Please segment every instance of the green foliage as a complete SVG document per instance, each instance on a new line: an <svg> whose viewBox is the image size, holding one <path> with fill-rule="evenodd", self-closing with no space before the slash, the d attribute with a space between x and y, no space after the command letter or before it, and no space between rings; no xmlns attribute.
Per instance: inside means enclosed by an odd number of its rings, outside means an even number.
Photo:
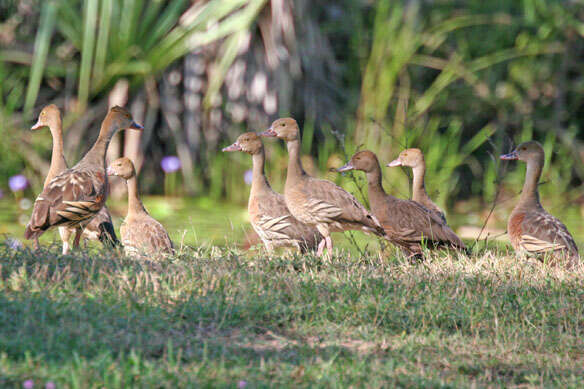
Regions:
<svg viewBox="0 0 584 389"><path fill-rule="evenodd" d="M431 256L424 264L413 264L391 257L337 255L328 263L309 256L245 256L236 250L210 247L187 249L166 262L156 263L119 258L115 253L93 252L60 257L57 246L36 254L26 251L13 251L2 245L0 252L0 329L0 386L21 387L24 380L32 380L40 388L50 381L61 387L235 387L242 380L250 387L412 386L419 387L515 386L576 387L583 385L581 329L584 278L580 273L571 273L536 263L522 263L497 250L487 250L470 259L441 255Z"/></svg>

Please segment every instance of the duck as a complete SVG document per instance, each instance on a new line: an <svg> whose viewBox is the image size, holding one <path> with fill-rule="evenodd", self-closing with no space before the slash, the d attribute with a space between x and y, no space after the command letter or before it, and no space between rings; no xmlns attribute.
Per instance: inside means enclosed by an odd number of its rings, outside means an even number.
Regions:
<svg viewBox="0 0 584 389"><path fill-rule="evenodd" d="M157 257L171 254L174 252L173 245L168 233L161 223L150 216L139 197L138 188L138 181L134 165L130 159L126 157L116 159L107 167L107 175L121 177L126 181L128 190L128 209L127 214L120 228L120 234L125 254L130 257L153 256Z"/></svg>
<svg viewBox="0 0 584 389"><path fill-rule="evenodd" d="M421 150L417 148L409 148L402 151L396 159L386 165L388 167L393 167L402 166L412 168L413 175L412 192L412 200L421 204L438 215L445 223L447 222L444 211L431 200L425 189L425 180L426 166L424 156Z"/></svg>
<svg viewBox="0 0 584 389"><path fill-rule="evenodd" d="M107 197L108 183L105 167L105 153L113 135L122 129L143 130L142 126L134 122L130 113L122 107L114 106L108 113L102 123L98 137L93 146L77 164L71 168L64 170L49 181L35 201L30 221L25 230L25 239L37 239L46 231L52 228L61 226L75 229L74 248L78 248L82 232L85 228L104 206Z"/></svg>
<svg viewBox="0 0 584 389"><path fill-rule="evenodd" d="M332 182L312 177L305 172L302 166L300 155L300 131L297 122L292 118L281 118L274 121L269 128L259 135L266 137L276 137L286 142L288 153L288 164L284 195L285 202L291 214L301 222L317 229L322 236L317 251L317 256L323 257L325 244L327 249L327 258L332 257L333 244L330 232L339 232L349 230L359 230L385 237L385 231L375 216L370 213L354 196Z"/></svg>
<svg viewBox="0 0 584 389"><path fill-rule="evenodd" d="M44 107L40 113L37 121L30 130L37 131L43 128L49 128L52 138L52 150L50 166L43 185L43 189L47 187L53 178L68 168L68 165L64 156L63 147L63 139L61 113L60 109L53 103ZM82 234L82 238L90 240L98 240L108 247L113 247L119 243L115 233L110 213L105 205L85 228ZM70 237L75 233L74 229L62 226L57 228L62 242L62 252L65 256L70 250ZM35 238L35 249L39 248L38 238Z"/></svg>
<svg viewBox="0 0 584 389"><path fill-rule="evenodd" d="M298 221L290 212L287 206L283 195L274 191L271 187L264 173L265 156L264 147L260 136L253 132L248 132L239 136L235 142L221 151L230 152L240 151L252 155L252 181L248 204L248 212L252 226L269 252L278 247L294 247L303 253L315 249L321 237L317 229Z"/></svg>
<svg viewBox="0 0 584 389"><path fill-rule="evenodd" d="M340 172L346 172L352 170L359 170L366 173L368 184L368 193L371 210L380 222L384 229L388 240L399 247L409 257L417 257L421 255L424 241L429 248L446 247L464 251L468 250L462 241L439 216L421 204L411 200L400 199L386 193L382 185L382 173L376 154L368 150L363 150L353 155L348 163L336 170Z"/></svg>
<svg viewBox="0 0 584 389"><path fill-rule="evenodd" d="M518 203L513 209L508 220L507 229L513 248L520 256L531 255L539 256L548 255L557 263L564 262L568 268L574 267L580 263L580 259L577 246L572 236L565 225L558 219L547 212L541 204L538 188L538 184L542 173L545 159L545 152L540 143L534 140L519 144L511 153L500 155L501 160L518 160L526 163L527 167L524 184Z"/></svg>

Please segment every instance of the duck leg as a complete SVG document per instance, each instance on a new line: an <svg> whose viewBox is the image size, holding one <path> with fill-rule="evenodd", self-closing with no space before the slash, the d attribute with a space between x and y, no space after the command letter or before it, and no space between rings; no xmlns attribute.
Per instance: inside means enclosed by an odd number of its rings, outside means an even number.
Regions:
<svg viewBox="0 0 584 389"><path fill-rule="evenodd" d="M78 248L79 246L80 240L83 230L82 228L76 228L75 238L74 239L73 246L74 248Z"/></svg>
<svg viewBox="0 0 584 389"><path fill-rule="evenodd" d="M70 247L70 242L69 244L71 234L71 230L67 229L69 228L60 227L58 230L63 244L62 249L62 254L64 255L68 254Z"/></svg>
<svg viewBox="0 0 584 389"><path fill-rule="evenodd" d="M35 237L33 244L34 250L37 251L40 249L40 245L38 237Z"/></svg>
<svg viewBox="0 0 584 389"><path fill-rule="evenodd" d="M316 256L321 257L323 254L324 249L326 242L326 238L323 238L319 244L318 247L317 251Z"/></svg>
<svg viewBox="0 0 584 389"><path fill-rule="evenodd" d="M333 246L332 239L329 234L329 236L326 237L326 245L329 259L332 258L333 250Z"/></svg>

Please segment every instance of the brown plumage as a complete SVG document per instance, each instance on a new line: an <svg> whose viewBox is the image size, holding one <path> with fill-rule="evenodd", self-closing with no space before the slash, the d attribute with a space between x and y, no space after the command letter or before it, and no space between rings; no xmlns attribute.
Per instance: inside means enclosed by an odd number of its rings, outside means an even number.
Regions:
<svg viewBox="0 0 584 389"><path fill-rule="evenodd" d="M512 245L518 253L526 253L538 255L543 254L551 255L553 259L566 262L567 267L571 267L579 264L580 259L575 241L564 224L559 220L545 211L539 200L538 183L543 169L545 154L541 145L534 140L520 144L512 153L503 155L500 159L509 160L519 160L527 163L526 177L519 201L511 213L508 222L508 231Z"/></svg>
<svg viewBox="0 0 584 389"><path fill-rule="evenodd" d="M303 223L316 227L323 237L318 247L317 255L321 256L326 243L329 257L332 253L332 240L329 233L336 231L357 230L374 233L380 236L385 236L385 232L375 217L349 193L340 187L329 181L314 178L308 175L303 169L300 158L300 134L298 126L295 120L291 118L285 118L274 121L269 129L264 132L261 136L277 137L287 142L289 158L284 196L286 204L292 215Z"/></svg>
<svg viewBox="0 0 584 389"><path fill-rule="evenodd" d="M443 246L466 250L464 243L436 214L417 202L409 200L402 200L390 195L386 194L382 186L382 176L378 159L374 153L366 150L356 153L347 164L336 170L340 172L352 170L360 170L366 172L368 183L368 194L372 212L378 218L385 230L389 241L401 247L407 255L417 255L422 253L422 243L427 242L428 247L438 247Z"/></svg>
<svg viewBox="0 0 584 389"><path fill-rule="evenodd" d="M51 133L53 141L50 167L44 182L43 188L47 187L53 178L68 168L68 167L63 151L63 142L61 113L59 109L56 105L52 104L43 108L39 116L37 123L30 129L33 131L48 127ZM110 214L105 205L98 213L88 224L83 231L82 237L91 240L100 240L105 246L115 246L118 242L113 226ZM65 227L59 227L59 234L63 243L62 254L67 254L70 247L69 243L70 237L75 231L73 228ZM35 247L39 247L38 236L35 240Z"/></svg>
<svg viewBox="0 0 584 389"><path fill-rule="evenodd" d="M399 154L398 158L386 165L389 167L403 166L412 168L413 175L412 192L412 200L417 202L423 205L430 210L434 212L446 223L446 218L443 210L434 203L427 194L425 187L425 180L426 166L423 153L420 149L415 148L411 148L403 151Z"/></svg>
<svg viewBox="0 0 584 389"><path fill-rule="evenodd" d="M167 232L162 225L148 214L139 197L138 190L138 183L134 166L131 160L123 156L111 163L107 170L107 174L113 176L118 176L126 180L128 189L128 210L127 215L120 228L120 234L126 255L131 256L153 256L164 255L173 253L173 245Z"/></svg>
<svg viewBox="0 0 584 389"><path fill-rule="evenodd" d="M241 135L234 144L223 149L223 151L244 151L252 156L253 171L251 189L248 204L248 211L252 226L266 247L270 251L277 247L295 247L303 252L314 249L320 239L320 233L314 228L302 223L292 216L286 205L284 196L272 190L264 173L265 154L261 138L252 131Z"/></svg>
<svg viewBox="0 0 584 389"><path fill-rule="evenodd" d="M30 222L25 231L25 239L36 239L49 228L61 226L77 229L73 247L78 247L81 233L94 216L102 209L106 201L108 180L105 171L105 154L111 138L118 130L126 128L137 129L143 129L138 124L134 123L130 114L124 109L120 107L114 107L109 112L102 124L98 138L93 146L79 163L72 168L65 170L49 181L35 202Z"/></svg>

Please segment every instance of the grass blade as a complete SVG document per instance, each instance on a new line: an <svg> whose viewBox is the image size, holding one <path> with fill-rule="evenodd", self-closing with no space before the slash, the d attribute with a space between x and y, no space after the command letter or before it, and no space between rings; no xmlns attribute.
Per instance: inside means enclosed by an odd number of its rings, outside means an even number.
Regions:
<svg viewBox="0 0 584 389"><path fill-rule="evenodd" d="M44 68L47 58L55 23L57 9L55 3L51 1L46 1L43 5L41 12L41 19L39 29L35 40L34 51L34 56L31 68L30 75L24 106L24 111L28 113L36 101L42 79Z"/></svg>
<svg viewBox="0 0 584 389"><path fill-rule="evenodd" d="M79 78L79 82L78 97L81 110L84 110L87 104L89 93L91 73L91 67L95 42L95 33L97 21L98 8L98 4L97 0L86 0L85 5L84 27L83 40L83 47L81 55L81 62Z"/></svg>

